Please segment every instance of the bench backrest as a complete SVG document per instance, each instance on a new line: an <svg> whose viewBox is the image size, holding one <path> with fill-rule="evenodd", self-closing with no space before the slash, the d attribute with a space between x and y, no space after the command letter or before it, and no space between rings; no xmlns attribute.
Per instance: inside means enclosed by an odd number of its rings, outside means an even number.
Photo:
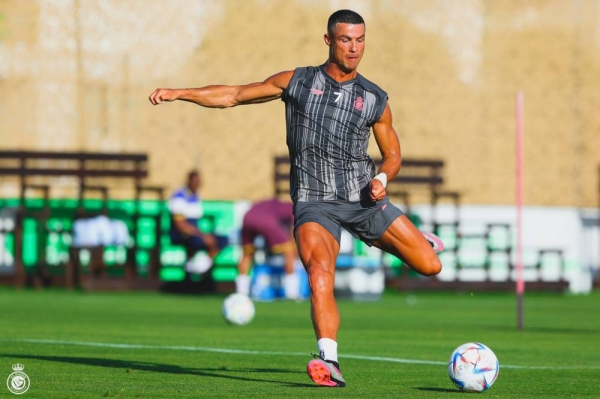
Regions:
<svg viewBox="0 0 600 399"><path fill-rule="evenodd" d="M8 176L8 175L25 177L30 176L73 176L83 179L87 177L104 177L141 179L148 176L147 167L148 158L146 154L132 153L117 153L113 154L107 153L83 152L46 152L24 151L0 151L0 175Z"/></svg>
<svg viewBox="0 0 600 399"><path fill-rule="evenodd" d="M65 176L77 179L79 187L79 198L82 199L85 191L93 191L100 192L105 201L108 196L108 186L88 185L87 178L108 178L131 179L137 192L139 190L142 180L148 176L147 166L148 162L148 154L140 153L112 153L90 152L62 152L6 150L8 151L0 151L0 176L15 176L20 178L20 198L25 199L25 193L27 189L35 189L42 190L46 199L49 195L50 185L28 184L28 177L61 177Z"/></svg>
<svg viewBox="0 0 600 399"><path fill-rule="evenodd" d="M443 172L444 160L428 159L409 159L403 158L400 172L393 180L389 181L386 189L390 197L405 195L407 186L418 185L427 187L429 191L434 192L444 184ZM289 194L290 161L287 156L276 156L274 159L274 176L275 196ZM374 159L376 166L380 165L382 159Z"/></svg>

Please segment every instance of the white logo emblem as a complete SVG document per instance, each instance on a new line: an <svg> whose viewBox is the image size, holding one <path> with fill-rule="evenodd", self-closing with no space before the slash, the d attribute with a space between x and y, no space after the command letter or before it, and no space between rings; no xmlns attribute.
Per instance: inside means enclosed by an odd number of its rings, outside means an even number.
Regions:
<svg viewBox="0 0 600 399"><path fill-rule="evenodd" d="M28 376L22 371L25 366L18 363L12 366L14 372L10 374L7 380L7 386L11 393L19 395L23 394L29 389L30 385L30 381Z"/></svg>
<svg viewBox="0 0 600 399"><path fill-rule="evenodd" d="M336 99L333 101L337 103L342 98L342 94L344 93L341 92L334 92L335 96L336 94Z"/></svg>

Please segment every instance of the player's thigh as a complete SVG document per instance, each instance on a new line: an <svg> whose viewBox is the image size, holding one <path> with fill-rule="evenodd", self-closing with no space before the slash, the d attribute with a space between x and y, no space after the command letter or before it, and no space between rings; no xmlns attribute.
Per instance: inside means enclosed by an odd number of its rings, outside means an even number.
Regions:
<svg viewBox="0 0 600 399"><path fill-rule="evenodd" d="M257 235L255 230L250 227L247 225L243 225L241 231L241 244L244 248L245 247L253 248L254 241Z"/></svg>
<svg viewBox="0 0 600 399"><path fill-rule="evenodd" d="M333 235L324 227L318 223L314 222L307 222L297 227L295 234L298 254L308 273L315 272L315 268L332 273L334 272L335 264L339 251L339 244Z"/></svg>
<svg viewBox="0 0 600 399"><path fill-rule="evenodd" d="M185 241L185 246L192 252L197 252L203 250L207 250L208 248L205 241L201 237L195 236L189 236Z"/></svg>
<svg viewBox="0 0 600 399"><path fill-rule="evenodd" d="M418 272L425 275L431 275L439 273L441 269L441 264L435 252L428 241L424 237L420 231L404 214L396 218L380 238L374 242L375 246L398 257Z"/></svg>

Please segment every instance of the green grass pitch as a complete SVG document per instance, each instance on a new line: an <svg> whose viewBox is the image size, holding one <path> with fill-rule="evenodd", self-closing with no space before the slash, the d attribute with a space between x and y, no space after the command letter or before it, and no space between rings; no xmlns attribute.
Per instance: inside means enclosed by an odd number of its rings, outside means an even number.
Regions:
<svg viewBox="0 0 600 399"><path fill-rule="evenodd" d="M316 387L306 375L305 368L316 348L310 320L308 302L256 302L257 315L251 325L240 327L226 325L220 313L224 295L194 296L153 293L91 293L56 290L18 290L0 287L0 378L0 398L18 397L7 389L6 382L14 363L22 363L30 380L30 389L21 398L321 398L455 398L465 395L453 386L446 373L446 363L452 351L463 342L478 341L490 346L499 358L500 372L494 387L479 395L490 398L600 398L600 291L584 296L532 293L525 294L524 330L516 330L516 298L511 293L412 293L386 292L379 302L338 301L343 323L338 337L341 368L348 385L345 389Z"/></svg>

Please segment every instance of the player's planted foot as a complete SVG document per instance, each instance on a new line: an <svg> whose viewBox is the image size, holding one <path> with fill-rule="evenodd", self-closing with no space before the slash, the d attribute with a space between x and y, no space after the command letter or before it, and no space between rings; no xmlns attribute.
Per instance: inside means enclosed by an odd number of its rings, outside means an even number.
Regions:
<svg viewBox="0 0 600 399"><path fill-rule="evenodd" d="M307 366L307 372L312 381L321 386L338 387L345 387L346 384L339 369L339 364L336 362L328 360L324 360L317 355L313 355L314 359L309 362Z"/></svg>
<svg viewBox="0 0 600 399"><path fill-rule="evenodd" d="M435 234L427 232L422 232L423 235L430 244L436 253L441 253L444 249L444 245L442 241Z"/></svg>

